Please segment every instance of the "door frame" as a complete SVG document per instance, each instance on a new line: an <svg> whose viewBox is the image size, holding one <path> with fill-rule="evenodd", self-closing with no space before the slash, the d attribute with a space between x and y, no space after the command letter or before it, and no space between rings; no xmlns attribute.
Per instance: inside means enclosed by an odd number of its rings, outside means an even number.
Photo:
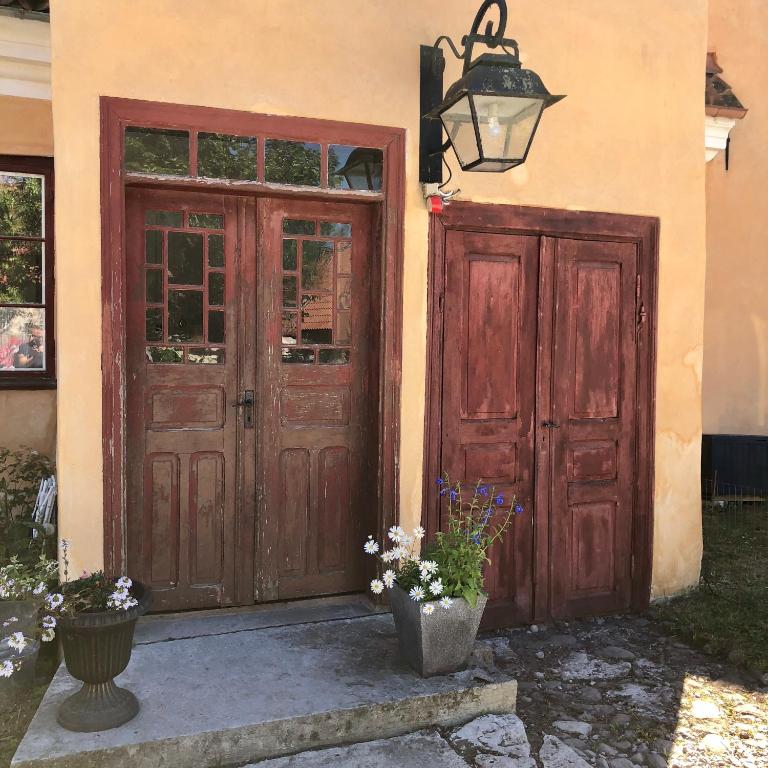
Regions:
<svg viewBox="0 0 768 768"><path fill-rule="evenodd" d="M234 110L163 103L103 96L100 100L102 339L102 381L103 535L104 571L113 576L126 571L126 380L125 189L130 186L164 189L209 191L252 198L266 195L375 204L379 238L374 240L372 258L379 262L381 295L378 323L380 338L378 484L378 536L399 520L399 479L397 470L399 458L402 325L403 232L405 201L405 129L305 118L274 116ZM123 171L123 134L127 124L156 128L190 128L190 172L195 170L195 130L243 135L265 135L281 139L325 142L383 149L384 160L383 187L380 193L301 188L257 182L237 182L131 173ZM249 602L247 594L240 594L240 602ZM248 542L236 542L236 547L249 546ZM328 169L320 170L325 181ZM254 594L254 578L249 594ZM258 163L263 167L263 153Z"/></svg>
<svg viewBox="0 0 768 768"><path fill-rule="evenodd" d="M638 276L637 307L644 310L644 321L639 327L637 338L637 395L635 404L637 424L635 494L632 527L633 570L631 603L633 610L643 610L650 602L653 549L654 457L655 391L659 219L654 217L456 201L446 206L442 214L431 216L429 229L427 358L425 392L425 428L422 523L429 537L438 529L439 496L435 480L440 472L443 335L443 310L445 275L445 242L447 230L455 230L579 239L594 239L635 243L638 249ZM549 535L546 504L541 503L548 493L545 467L537 466L535 470L536 518L531 522L534 526L533 621L545 621L549 613ZM537 416L540 402L548 402L543 382L537 377ZM552 276L539 273L539 291L545 286L552 287ZM543 339L539 338L537 371L546 361L541 356Z"/></svg>

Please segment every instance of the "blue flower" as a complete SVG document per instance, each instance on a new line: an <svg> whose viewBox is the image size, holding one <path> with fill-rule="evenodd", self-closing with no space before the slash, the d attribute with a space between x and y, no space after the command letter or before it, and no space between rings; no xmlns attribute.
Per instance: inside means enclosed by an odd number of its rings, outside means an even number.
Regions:
<svg viewBox="0 0 768 768"><path fill-rule="evenodd" d="M488 488L486 485L482 485L478 487L478 493L482 496L488 496Z"/></svg>
<svg viewBox="0 0 768 768"><path fill-rule="evenodd" d="M502 505L504 501L503 497L500 493L495 499L495 503L498 505Z"/></svg>
<svg viewBox="0 0 768 768"><path fill-rule="evenodd" d="M489 508L485 513L483 516L482 520L482 524L483 526L487 525L490 519L493 512L493 508Z"/></svg>
<svg viewBox="0 0 768 768"><path fill-rule="evenodd" d="M439 478L438 478L436 482L438 486L442 486L444 484L445 480L441 477Z"/></svg>
<svg viewBox="0 0 768 768"><path fill-rule="evenodd" d="M442 488L439 493L440 497L441 496L447 495L445 494L448 493L448 489L446 488Z"/></svg>
<svg viewBox="0 0 768 768"><path fill-rule="evenodd" d="M454 502L456 501L458 497L458 493L455 489L451 489L449 493L450 500Z"/></svg>
<svg viewBox="0 0 768 768"><path fill-rule="evenodd" d="M479 533L472 535L472 540L475 544L479 545L480 543L480 535Z"/></svg>
<svg viewBox="0 0 768 768"><path fill-rule="evenodd" d="M523 506L519 504L516 504L514 508L514 513L517 515L523 514L524 510Z"/></svg>

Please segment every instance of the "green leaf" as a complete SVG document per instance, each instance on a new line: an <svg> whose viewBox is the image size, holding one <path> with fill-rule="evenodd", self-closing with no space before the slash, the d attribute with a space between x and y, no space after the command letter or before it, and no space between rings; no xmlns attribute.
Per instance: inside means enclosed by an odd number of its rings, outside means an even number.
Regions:
<svg viewBox="0 0 768 768"><path fill-rule="evenodd" d="M478 592L474 590L468 589L463 589L462 595L467 602L472 608L476 608L478 597Z"/></svg>

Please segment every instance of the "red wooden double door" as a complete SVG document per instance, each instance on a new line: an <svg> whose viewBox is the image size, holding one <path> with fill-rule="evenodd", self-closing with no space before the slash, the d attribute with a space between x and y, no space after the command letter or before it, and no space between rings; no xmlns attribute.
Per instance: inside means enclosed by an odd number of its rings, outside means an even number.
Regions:
<svg viewBox="0 0 768 768"><path fill-rule="evenodd" d="M127 545L128 573L153 587L155 610L201 608L354 591L365 588L361 540L374 529L376 513L377 380L378 344L376 333L377 286L371 244L372 213L369 206L190 193L128 190L126 215L127 266Z"/></svg>
<svg viewBox="0 0 768 768"><path fill-rule="evenodd" d="M433 363L432 384L435 470L471 484L482 478L507 498L494 519L502 520L514 495L523 508L506 540L492 551L486 579L491 598L485 624L511 624L629 609L633 596L633 558L637 545L639 465L643 442L638 406L638 383L644 369L640 359L648 350L638 341L646 313L641 294L640 242L622 239L495 233L448 229L442 232L443 275L435 288L436 322L443 354ZM432 529L445 524L445 508L432 490Z"/></svg>

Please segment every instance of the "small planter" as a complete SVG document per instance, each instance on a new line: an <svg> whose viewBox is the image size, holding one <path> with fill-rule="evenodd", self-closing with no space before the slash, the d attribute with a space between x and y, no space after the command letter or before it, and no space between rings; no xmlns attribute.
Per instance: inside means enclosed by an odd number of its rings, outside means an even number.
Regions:
<svg viewBox="0 0 768 768"><path fill-rule="evenodd" d="M127 667L131 656L133 638L136 621L149 608L150 590L139 583L134 583L132 592L139 602L138 606L120 612L108 611L81 614L60 619L58 626L67 668L71 675L84 683L81 689L62 703L57 718L59 724L70 731L93 732L115 728L132 719L139 712L139 704L133 693L116 685L113 679Z"/></svg>
<svg viewBox="0 0 768 768"><path fill-rule="evenodd" d="M421 604L411 599L407 593L396 585L388 592L402 655L411 667L424 677L454 672L464 668L472 651L487 600L486 596L480 596L474 609L463 599L454 599L450 609L445 610L438 607L431 615L425 615L421 610Z"/></svg>
<svg viewBox="0 0 768 768"><path fill-rule="evenodd" d="M3 635L21 631L28 638L34 638L36 634L38 617L42 601L37 598L27 600L8 600L0 601L0 627ZM21 688L28 688L34 684L36 663L40 645L36 640L28 644L21 653L10 647L5 638L0 643L0 663L7 660L21 664L18 670L11 678L0 678L0 689ZM12 617L17 619L7 627L2 626L4 622L9 622Z"/></svg>

